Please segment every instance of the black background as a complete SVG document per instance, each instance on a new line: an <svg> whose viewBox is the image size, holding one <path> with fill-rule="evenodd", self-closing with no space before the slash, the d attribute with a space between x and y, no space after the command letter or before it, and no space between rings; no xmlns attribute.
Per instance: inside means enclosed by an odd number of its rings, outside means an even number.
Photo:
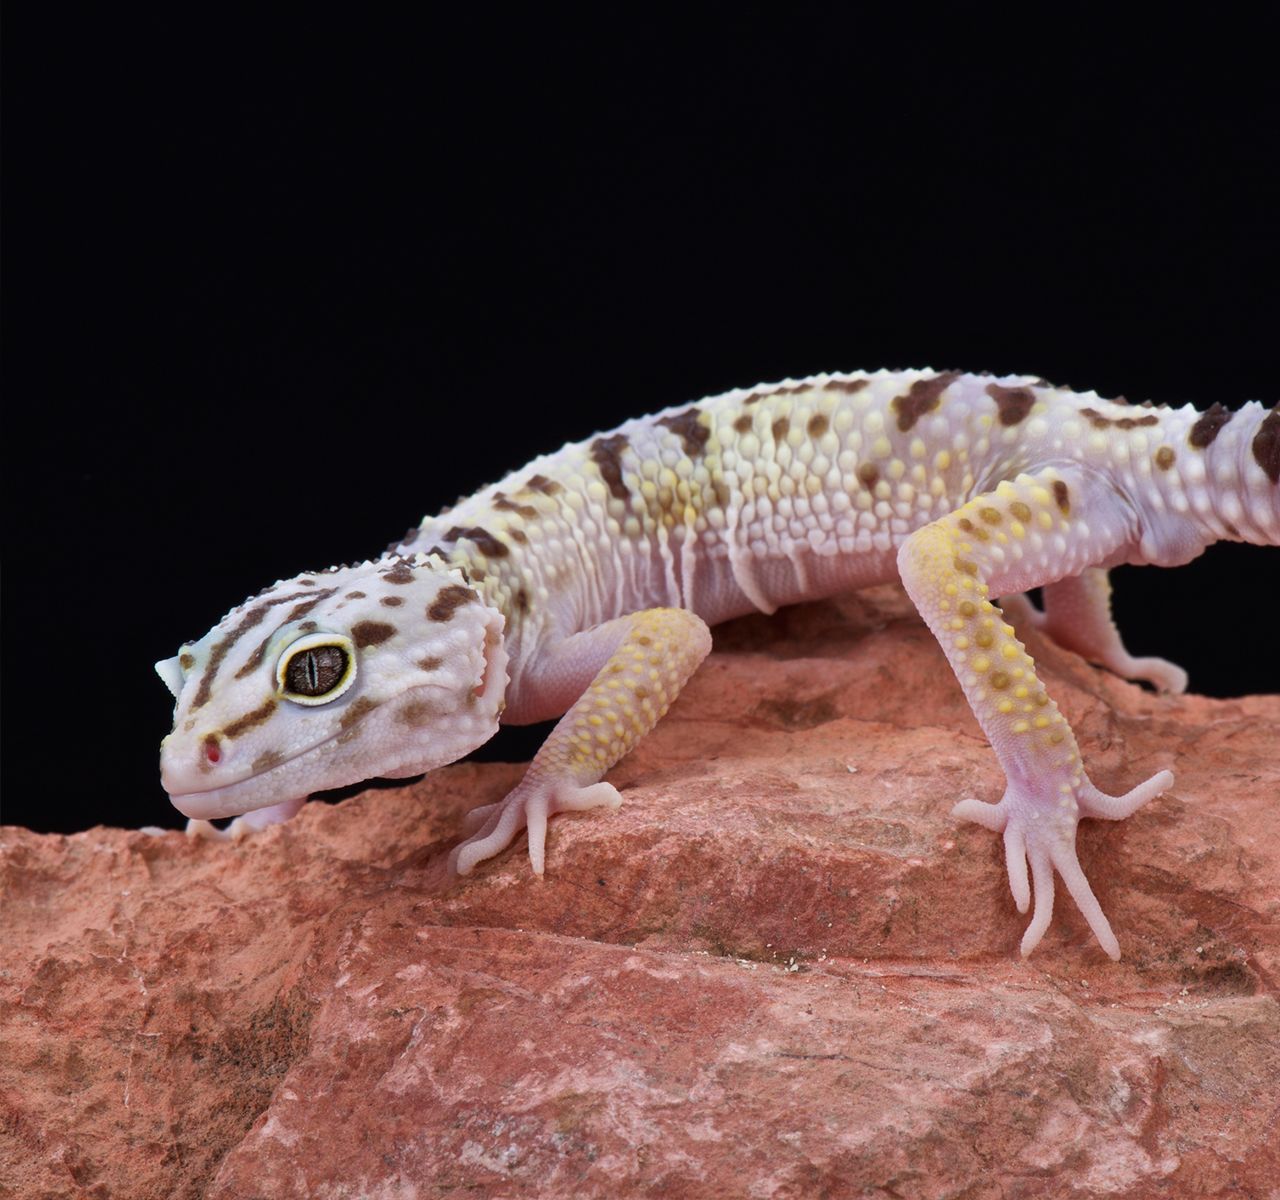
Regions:
<svg viewBox="0 0 1280 1200"><path fill-rule="evenodd" d="M421 517L539 453L650 410L737 386L820 370L913 366L1030 372L1104 394L1174 403L1277 401L1278 137L1273 28L1141 30L1076 26L936 29L919 13L897 28L819 9L797 22L725 11L698 28L618 8L607 18L514 18L495 8L446 24L264 24L260 16L90 16L30 7L6 25L5 420L3 819L41 829L180 822L159 787L155 759L173 704L150 665L203 633L231 606L278 577L373 554ZM1277 688L1276 551L1221 545L1186 569L1118 572L1117 612L1132 650L1164 654L1190 668L1193 690L1226 696ZM518 759L532 748L506 730L489 753Z"/></svg>

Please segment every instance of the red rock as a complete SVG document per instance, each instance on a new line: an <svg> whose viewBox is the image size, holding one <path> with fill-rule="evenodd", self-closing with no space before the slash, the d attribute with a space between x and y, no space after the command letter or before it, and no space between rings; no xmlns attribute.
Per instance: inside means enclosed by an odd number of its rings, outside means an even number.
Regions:
<svg viewBox="0 0 1280 1200"><path fill-rule="evenodd" d="M1117 792L1167 764L1179 774L1175 789L1121 824L1085 822L1080 856L1121 939L1125 960L1109 963L1066 898L1032 960L1016 956L1024 921L1008 897L999 838L947 815L958 797L998 797L1002 776L938 651L899 593L887 590L719 629L714 653L668 718L611 777L624 791L623 809L554 820L547 879L532 877L521 845L448 889L438 866L466 807L500 798L521 767L456 765L408 789L371 791L337 806L310 804L296 820L236 846L101 828L66 838L2 831L3 945L0 957L0 1196L40 1197L815 1196L1274 1196L1280 1170L1280 768L1274 750L1280 698L1157 698L1032 638L1046 680L1076 728L1095 783Z"/></svg>

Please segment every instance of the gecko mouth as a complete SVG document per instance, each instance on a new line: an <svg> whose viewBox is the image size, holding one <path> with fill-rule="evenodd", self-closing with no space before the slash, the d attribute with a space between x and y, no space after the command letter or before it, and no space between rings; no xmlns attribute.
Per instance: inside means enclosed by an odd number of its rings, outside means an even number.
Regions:
<svg viewBox="0 0 1280 1200"><path fill-rule="evenodd" d="M280 776L296 762L335 740L337 733L284 759L274 762L262 771L211 788L174 791L166 787L171 803L185 817L202 820L212 820L241 815L247 812L287 801L320 789L310 788L282 793L279 789ZM352 778L346 782L358 782Z"/></svg>
<svg viewBox="0 0 1280 1200"><path fill-rule="evenodd" d="M190 819L211 820L237 816L316 793L359 783L384 775L395 777L421 773L457 759L487 741L497 729L499 708L506 681L506 659L499 644L492 648L475 703L453 709L432 685L417 690L423 694L417 704L399 705L400 718L416 709L431 714L429 747L407 738L402 745L404 754L395 761L371 764L335 745L349 738L355 726L337 729L328 737L241 778L202 787L205 779L180 767L166 771L162 756L162 782L173 806ZM379 712L389 711L385 703L363 710L360 721L377 720ZM323 753L328 747L337 753Z"/></svg>

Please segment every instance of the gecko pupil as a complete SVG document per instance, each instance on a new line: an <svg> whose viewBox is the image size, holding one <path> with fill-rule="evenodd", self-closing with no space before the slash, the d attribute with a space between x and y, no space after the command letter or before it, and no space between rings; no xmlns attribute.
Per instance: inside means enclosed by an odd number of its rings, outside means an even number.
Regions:
<svg viewBox="0 0 1280 1200"><path fill-rule="evenodd" d="M286 672L286 683L289 690L296 694L311 697L322 696L334 688L343 678L347 664L347 653L337 646L320 646L310 648L291 657Z"/></svg>

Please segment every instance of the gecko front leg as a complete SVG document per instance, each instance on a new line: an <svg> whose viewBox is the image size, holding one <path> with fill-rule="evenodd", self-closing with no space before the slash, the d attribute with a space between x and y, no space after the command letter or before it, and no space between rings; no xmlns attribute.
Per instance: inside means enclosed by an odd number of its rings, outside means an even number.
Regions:
<svg viewBox="0 0 1280 1200"><path fill-rule="evenodd" d="M1033 475L1021 475L912 534L899 550L898 565L906 589L940 643L1007 776L1006 792L996 805L969 799L955 805L954 814L1004 834L1009 882L1020 913L1028 911L1034 886L1035 909L1020 946L1024 956L1035 948L1051 920L1055 870L1059 873L1107 955L1118 960L1120 947L1077 859L1074 836L1081 816L1121 819L1172 785L1173 774L1163 770L1121 797L1104 795L1087 778L1071 728L1038 679L1033 660L989 596L1017 592L1072 576L1100 561L1114 560L1136 537L1136 518L1127 504L1105 481L1077 468L1045 469Z"/></svg>
<svg viewBox="0 0 1280 1200"><path fill-rule="evenodd" d="M630 614L571 637L530 673L523 685L540 691L553 702L576 698L532 761L523 779L503 801L473 810L467 821L476 830L452 851L448 863L459 874L468 874L478 863L502 851L525 826L529 830L529 859L536 875L544 873L546 822L554 813L620 804L620 795L602 776L659 721L712 646L706 622L682 609L656 608Z"/></svg>

